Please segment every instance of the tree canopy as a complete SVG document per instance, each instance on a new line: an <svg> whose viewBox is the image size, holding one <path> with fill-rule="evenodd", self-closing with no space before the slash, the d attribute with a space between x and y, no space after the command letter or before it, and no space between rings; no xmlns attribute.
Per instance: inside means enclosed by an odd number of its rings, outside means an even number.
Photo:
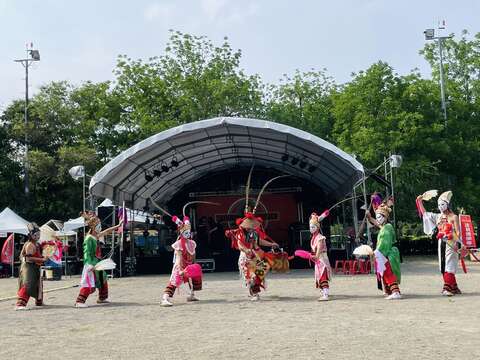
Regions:
<svg viewBox="0 0 480 360"><path fill-rule="evenodd" d="M448 121L446 127L441 113L437 47L432 42L419 52L431 64L432 76L426 79L415 71L399 76L388 63L380 61L357 73L346 84L337 84L324 69L286 75L275 84L263 83L260 75L248 75L241 67L241 51L233 49L227 38L218 46L207 38L172 31L166 49L155 58L134 60L125 55L118 56L113 82L73 84L64 81L45 84L30 101L28 128L24 123L24 101L14 100L0 115L0 205L13 207L27 218L43 221L52 218L64 219L76 215L81 207L81 185L70 178L68 168L82 163L90 175L121 151L151 135L177 125L216 116L244 116L262 118L287 124L310 132L355 155L366 168L374 168L393 152L404 157L403 165L396 174L398 216L405 220L414 220L414 197L429 188L453 189L456 204L475 216L480 214L479 182L480 176L478 135L480 127L480 33L472 37L466 31L459 37L445 40L445 66ZM31 193L27 201L23 193L23 165L25 132L29 143L29 169Z"/></svg>

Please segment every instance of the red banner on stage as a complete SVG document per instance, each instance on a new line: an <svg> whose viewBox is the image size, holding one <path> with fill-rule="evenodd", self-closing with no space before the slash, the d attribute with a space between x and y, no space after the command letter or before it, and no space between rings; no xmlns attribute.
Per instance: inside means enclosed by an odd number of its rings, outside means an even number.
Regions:
<svg viewBox="0 0 480 360"><path fill-rule="evenodd" d="M476 248L476 243L474 229L472 221L470 216L468 215L459 215L459 218L461 234L462 241L464 245L470 248Z"/></svg>

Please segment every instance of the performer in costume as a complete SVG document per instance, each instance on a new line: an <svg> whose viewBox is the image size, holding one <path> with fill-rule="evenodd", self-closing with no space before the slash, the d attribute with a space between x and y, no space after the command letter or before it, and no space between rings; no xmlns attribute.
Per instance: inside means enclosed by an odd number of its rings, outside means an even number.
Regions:
<svg viewBox="0 0 480 360"><path fill-rule="evenodd" d="M202 290L202 280L201 276L193 277L188 277L185 272L186 268L194 263L196 250L196 242L192 239L190 219L184 215L183 220L180 220L177 216L173 216L172 219L177 225L178 237L176 242L171 246L174 250L174 263L170 279L165 289L161 304L163 306L173 306L172 299L176 289L184 283L189 285L189 293L187 297L187 301L198 301L193 292Z"/></svg>
<svg viewBox="0 0 480 360"><path fill-rule="evenodd" d="M320 289L321 295L318 300L321 301L329 301L329 281L331 278L331 268L327 253L326 238L320 233L320 223L323 217L312 212L309 223L310 231L312 235L310 243L313 256L311 259L315 262L315 278L316 288Z"/></svg>
<svg viewBox="0 0 480 360"><path fill-rule="evenodd" d="M121 220L119 224L101 231L101 221L94 212L87 212L82 214L89 228L89 232L84 239L83 248L83 259L84 265L81 278L79 295L76 300L75 307L80 308L84 308L88 307L86 301L89 295L95 292L96 287L99 289L97 303L102 304L109 303L108 298L108 290L107 275L105 271L96 271L94 268L97 263L101 260L101 249L98 243L99 239L111 233L117 229L123 224Z"/></svg>
<svg viewBox="0 0 480 360"><path fill-rule="evenodd" d="M461 244L460 235L460 229L458 216L454 214L450 207L450 202L453 195L451 191L447 191L441 194L438 198L438 208L440 213L427 212L423 204L423 200L429 200L434 197L439 193L435 190L430 190L417 197L416 202L417 209L423 221L424 234L431 235L436 234L438 241L438 256L440 272L442 273L444 282L442 293L445 296L452 296L456 294L462 294L457 284L455 276L459 259L458 250L458 243Z"/></svg>
<svg viewBox="0 0 480 360"><path fill-rule="evenodd" d="M19 289L17 295L17 300L15 310L26 310L28 301L30 297L34 297L36 306L43 306L43 285L40 272L40 266L49 258L41 256L41 249L38 243L40 236L40 230L36 223L31 223L27 225L29 229L28 240L24 245L20 253L21 263L19 278Z"/></svg>
<svg viewBox="0 0 480 360"><path fill-rule="evenodd" d="M249 189L253 166L252 167L248 177L246 189L246 201L244 217L236 220L237 229L226 230L225 235L231 240L232 248L240 250L238 265L240 274L247 288L252 301L258 301L261 290L266 288L265 282L265 278L270 268L268 261L264 257L260 246L267 246L273 248L278 248L278 244L269 238L263 228L263 219L254 215L263 192L270 183L276 179L284 176L275 177L266 182L259 193L254 207L251 213L248 205L249 201Z"/></svg>
<svg viewBox="0 0 480 360"><path fill-rule="evenodd" d="M375 210L375 220L367 211L367 216L372 224L380 229L377 238L376 248L374 252L375 258L375 267L378 280L383 283L384 292L387 300L396 300L401 299L401 295L399 285L401 280L400 263L400 254L398 248L393 245L396 241L395 231L393 227L388 221L391 209L386 203L381 203Z"/></svg>

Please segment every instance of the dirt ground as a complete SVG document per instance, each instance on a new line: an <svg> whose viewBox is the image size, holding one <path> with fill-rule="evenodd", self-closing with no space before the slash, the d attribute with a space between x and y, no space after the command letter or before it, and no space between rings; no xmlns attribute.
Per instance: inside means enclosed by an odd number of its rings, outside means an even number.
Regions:
<svg viewBox="0 0 480 360"><path fill-rule="evenodd" d="M204 290L198 293L201 302L186 304L184 292L176 296L176 306L167 309L159 306L162 291L168 279L167 275L114 279L109 282L112 304L104 306L94 305L94 295L87 302L93 306L86 309L76 309L72 307L79 288L72 288L46 293L45 299L47 306L38 309L30 303L31 311L13 312L15 300L0 301L0 359L206 359L322 359L480 359L480 265L469 263L469 273L458 275L458 282L464 294L450 298L440 296L442 282L434 258L410 259L405 260L402 269L403 276L401 288L405 298L399 301L386 301L376 287L374 275L336 276L331 284L331 302L317 302L318 292L314 287L313 270L295 270L287 274L270 274L267 291L258 304L249 301L236 273L221 273L205 274ZM0 299L16 294L16 279L0 279ZM46 290L68 286L79 282L79 277L45 283Z"/></svg>

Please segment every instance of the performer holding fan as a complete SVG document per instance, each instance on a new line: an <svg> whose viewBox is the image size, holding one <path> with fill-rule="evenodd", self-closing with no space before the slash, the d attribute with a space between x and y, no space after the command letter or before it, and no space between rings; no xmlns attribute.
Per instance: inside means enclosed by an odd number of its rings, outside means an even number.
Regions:
<svg viewBox="0 0 480 360"><path fill-rule="evenodd" d="M19 289L17 295L17 301L15 310L26 310L28 301L30 297L34 297L36 306L43 306L43 286L40 271L40 266L49 258L41 256L41 250L38 241L40 237L40 228L34 223L30 223L28 226L28 240L24 245L20 253L21 263L19 278Z"/></svg>
<svg viewBox="0 0 480 360"><path fill-rule="evenodd" d="M388 221L391 211L390 205L394 202L390 199L385 203L380 204L375 210L375 220L368 211L367 216L371 224L372 224L380 229L377 238L376 250L374 251L375 259L375 267L380 290L383 281L384 294L387 300L396 300L401 299L401 295L399 285L401 280L400 263L400 254L398 248L393 245L396 241L395 231L393 227Z"/></svg>
<svg viewBox="0 0 480 360"><path fill-rule="evenodd" d="M188 284L189 289L189 293L187 297L187 301L198 301L193 292L202 290L202 273L200 265L194 264L196 249L196 242L191 237L191 226L189 218L185 214L182 221L177 216L173 216L172 219L177 225L177 230L179 235L176 242L171 246L174 250L174 264L169 282L165 288L161 304L163 306L173 306L172 299L176 289L184 283ZM196 267L196 277L190 277L187 268L191 268L192 266Z"/></svg>
<svg viewBox="0 0 480 360"><path fill-rule="evenodd" d="M193 204L200 203L214 205L219 205L216 203L201 201L193 201L184 205L183 210L183 220L176 216L173 216L161 207L150 197L153 204L166 215L172 218L172 220L177 226L178 237L176 242L171 245L174 251L173 266L170 279L164 291L160 306L169 307L173 305L172 299L176 290L184 283L188 285L189 290L187 298L189 302L198 300L193 292L202 290L202 270L200 264L194 264L197 244L192 238L190 218L186 214L187 207Z"/></svg>
<svg viewBox="0 0 480 360"><path fill-rule="evenodd" d="M320 216L315 213L311 213L309 224L310 232L312 235L310 243L312 253L314 254L311 259L315 262L315 278L316 288L320 289L321 295L318 300L321 301L329 301L329 281L331 278L331 268L327 253L326 238L320 231L320 224L321 220L328 215L328 211Z"/></svg>
<svg viewBox="0 0 480 360"><path fill-rule="evenodd" d="M108 298L108 289L107 276L102 265L101 269L96 267L101 262L101 250L98 244L100 238L111 233L122 226L122 221L117 225L101 231L101 221L94 212L86 212L82 214L89 228L89 231L84 240L83 247L83 261L84 265L81 278L79 295L76 300L75 307L80 308L85 308L89 306L85 303L88 297L98 287L99 291L97 302L99 304L109 303Z"/></svg>
<svg viewBox="0 0 480 360"><path fill-rule="evenodd" d="M438 208L440 213L426 212L423 202L437 196L438 190L430 190L417 197L416 202L417 209L421 218L423 219L423 226L425 234L430 235L436 235L438 242L438 256L440 272L442 273L444 283L442 293L445 296L452 296L461 293L456 281L456 272L459 260L458 247L458 243L462 244L460 238L460 230L458 216L454 214L450 207L450 203L453 193L449 191L442 193L438 199Z"/></svg>

